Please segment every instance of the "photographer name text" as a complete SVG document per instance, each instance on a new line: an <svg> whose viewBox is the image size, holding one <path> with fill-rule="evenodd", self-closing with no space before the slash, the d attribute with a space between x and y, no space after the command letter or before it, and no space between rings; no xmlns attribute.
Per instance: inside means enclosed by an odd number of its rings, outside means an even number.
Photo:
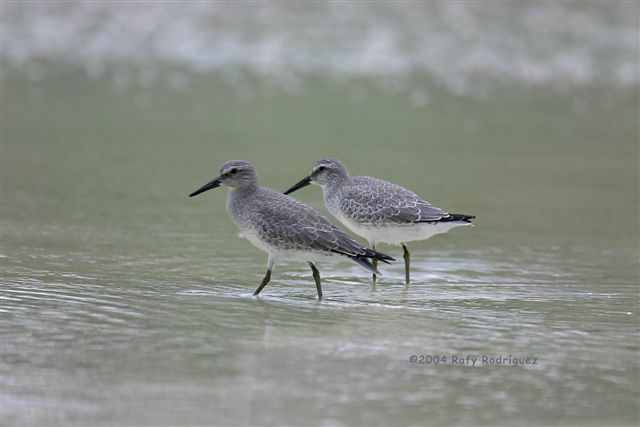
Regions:
<svg viewBox="0 0 640 427"><path fill-rule="evenodd" d="M414 364L429 365L441 365L464 366L509 366L514 367L528 365L538 365L538 358L533 356L517 356L509 354L505 355L500 354L494 355L446 355L424 354L414 354L409 357L409 361Z"/></svg>

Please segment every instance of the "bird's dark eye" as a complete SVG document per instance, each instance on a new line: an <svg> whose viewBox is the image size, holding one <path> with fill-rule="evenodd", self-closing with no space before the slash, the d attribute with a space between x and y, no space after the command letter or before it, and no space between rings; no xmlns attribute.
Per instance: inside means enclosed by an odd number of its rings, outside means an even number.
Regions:
<svg viewBox="0 0 640 427"><path fill-rule="evenodd" d="M232 174L236 174L238 172L237 168L234 168L230 170L231 175Z"/></svg>
<svg viewBox="0 0 640 427"><path fill-rule="evenodd" d="M318 171L322 172L323 171L327 168L323 166L320 166L318 169Z"/></svg>

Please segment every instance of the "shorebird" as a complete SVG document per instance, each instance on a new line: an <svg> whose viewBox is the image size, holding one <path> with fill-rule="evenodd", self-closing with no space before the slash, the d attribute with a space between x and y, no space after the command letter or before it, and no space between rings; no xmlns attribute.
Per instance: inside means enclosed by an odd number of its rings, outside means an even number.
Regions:
<svg viewBox="0 0 640 427"><path fill-rule="evenodd" d="M336 218L352 231L368 240L372 250L376 249L376 244L380 242L402 246L405 265L405 284L410 284L410 253L405 244L410 241L423 240L457 227L471 225L471 220L476 216L460 214L451 214L423 200L419 196L399 185L367 176L350 176L345 166L336 158L325 158L316 162L310 174L291 187L283 194L289 194L310 184L320 185L323 190L325 206ZM376 274L374 271L372 283L376 282ZM373 266L377 268L377 261L373 258Z"/></svg>
<svg viewBox="0 0 640 427"><path fill-rule="evenodd" d="M227 211L242 233L254 246L268 253L267 271L261 283L252 295L258 295L270 280L272 271L278 260L283 259L305 261L310 266L317 289L318 299L323 299L319 272L314 262L338 256L349 258L375 274L380 274L368 259L385 262L393 260L391 257L361 245L339 229L313 208L291 197L271 189L259 186L256 170L248 161L234 160L224 163L217 177L189 195L193 197L223 184L229 188L226 205Z"/></svg>

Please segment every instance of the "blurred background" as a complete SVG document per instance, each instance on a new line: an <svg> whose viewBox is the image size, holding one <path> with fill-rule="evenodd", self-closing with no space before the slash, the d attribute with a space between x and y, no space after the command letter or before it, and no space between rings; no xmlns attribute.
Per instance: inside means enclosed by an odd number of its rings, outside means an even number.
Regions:
<svg viewBox="0 0 640 427"><path fill-rule="evenodd" d="M638 425L640 380L638 324L640 10L637 2L223 2L1 2L2 207L1 425L256 425L593 424ZM186 195L215 176L225 160L246 159L257 167L263 185L283 191L308 173L315 160L327 156L339 157L354 175L371 175L404 185L445 210L477 215L476 226L412 244L415 283L405 289L401 262L389 267L385 279L373 289L367 273L353 265L321 266L327 299L318 305L306 266L298 264L279 267L260 301L249 296L263 276L266 256L241 239L224 209L225 188L191 200ZM539 366L499 367L422 366L409 363L410 354L494 354L537 355ZM294 194L324 212L320 189L311 187ZM385 246L382 250L399 258L399 248Z"/></svg>

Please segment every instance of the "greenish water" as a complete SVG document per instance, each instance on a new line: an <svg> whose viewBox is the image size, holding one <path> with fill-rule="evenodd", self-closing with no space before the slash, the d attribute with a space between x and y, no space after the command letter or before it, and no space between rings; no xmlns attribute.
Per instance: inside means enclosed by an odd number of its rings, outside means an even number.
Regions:
<svg viewBox="0 0 640 427"><path fill-rule="evenodd" d="M175 90L162 86L114 94L108 84L68 71L35 83L11 74L2 81L2 199L1 414L3 426L69 425L426 425L461 424L634 425L639 422L638 192L638 92L597 90L559 95L536 91L481 100L433 92L427 104L417 109L401 94L384 95L362 80L363 99L354 98L348 84L312 78L301 91L242 98L218 78L194 77L186 88ZM263 276L267 257L241 238L224 210L225 188L191 200L186 195L215 175L224 161L237 158L253 161L264 185L283 190L307 173L315 159L329 155L341 158L354 174L372 175L400 183L449 211L478 215L476 226L412 244L414 284L405 288L401 262L385 268L386 276L372 289L367 272L352 264L320 266L326 299L319 304L308 268L301 264L279 265L260 299L250 295ZM453 355L535 357L535 366L453 366ZM448 363L435 366L410 362L410 355L446 355ZM323 210L320 190L314 186L295 195ZM387 252L400 258L398 247L382 247Z"/></svg>

